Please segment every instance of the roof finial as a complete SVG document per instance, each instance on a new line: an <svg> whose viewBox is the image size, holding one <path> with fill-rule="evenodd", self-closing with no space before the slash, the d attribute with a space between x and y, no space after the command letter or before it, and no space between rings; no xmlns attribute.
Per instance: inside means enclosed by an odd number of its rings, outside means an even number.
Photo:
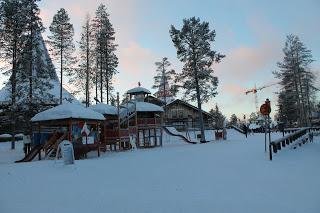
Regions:
<svg viewBox="0 0 320 213"><path fill-rule="evenodd" d="M140 80L138 83L139 88L141 85Z"/></svg>

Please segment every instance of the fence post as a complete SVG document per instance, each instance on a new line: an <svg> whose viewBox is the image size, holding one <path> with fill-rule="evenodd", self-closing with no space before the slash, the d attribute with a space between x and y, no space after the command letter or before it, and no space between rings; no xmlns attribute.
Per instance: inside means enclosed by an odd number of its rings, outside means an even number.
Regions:
<svg viewBox="0 0 320 213"><path fill-rule="evenodd" d="M269 158L271 162L272 160L272 147L270 142L269 147Z"/></svg>

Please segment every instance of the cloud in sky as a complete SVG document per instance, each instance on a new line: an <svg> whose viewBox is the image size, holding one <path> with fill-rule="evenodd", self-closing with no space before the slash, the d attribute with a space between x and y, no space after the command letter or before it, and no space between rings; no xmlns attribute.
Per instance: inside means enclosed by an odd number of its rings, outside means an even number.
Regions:
<svg viewBox="0 0 320 213"><path fill-rule="evenodd" d="M122 48L119 52L120 63L119 67L120 73L116 77L117 81L116 88L123 88L124 92L132 87L137 87L139 80L144 87L151 88L153 82L153 78L155 67L154 62L159 59L156 54L149 49L141 47L137 42L131 42L128 47Z"/></svg>
<svg viewBox="0 0 320 213"><path fill-rule="evenodd" d="M123 93L141 81L142 85L150 89L152 84L155 73L154 63L166 55L178 73L181 69L181 64L176 57L176 52L170 39L168 32L170 24L181 26L183 17L200 16L202 21L210 21L210 27L216 28L217 34L214 49L226 55L220 64L214 65L215 73L219 78L218 96L203 107L208 110L217 103L228 117L233 113L239 114L252 112L254 108L253 96L245 96L243 93L245 89L253 87L255 83L259 86L275 81L271 73L276 67L276 62L282 59L282 50L287 32L301 35L301 39L313 52L316 60L320 55L320 45L316 42L318 38L316 33L320 30L316 28L319 15L314 4L302 4L307 14L297 14L293 4L279 3L276 8L267 1L263 2L248 1L231 3L227 2L218 3L213 1L191 1L186 4L184 0L178 1L116 0L105 1L95 0L44 0L40 2L41 16L47 29L45 35L49 33L48 28L52 20L53 15L62 7L67 10L75 29L75 40L79 40L82 24L87 13L94 17L94 13L101 2L106 4L110 15L110 19L116 31L116 43L119 44L117 55L119 56L119 72L114 80L116 91ZM259 94L260 103L265 97L275 98L273 92L277 88L268 88ZM314 69L320 71L320 62L314 62ZM278 13L280 9L284 13Z"/></svg>

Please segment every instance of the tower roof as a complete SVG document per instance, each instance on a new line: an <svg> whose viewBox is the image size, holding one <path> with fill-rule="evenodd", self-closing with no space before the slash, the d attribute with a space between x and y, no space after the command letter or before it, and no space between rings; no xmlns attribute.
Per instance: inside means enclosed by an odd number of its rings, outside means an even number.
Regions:
<svg viewBox="0 0 320 213"><path fill-rule="evenodd" d="M140 86L136 87L127 91L127 94L135 95L140 94L151 94L151 92L147 89Z"/></svg>

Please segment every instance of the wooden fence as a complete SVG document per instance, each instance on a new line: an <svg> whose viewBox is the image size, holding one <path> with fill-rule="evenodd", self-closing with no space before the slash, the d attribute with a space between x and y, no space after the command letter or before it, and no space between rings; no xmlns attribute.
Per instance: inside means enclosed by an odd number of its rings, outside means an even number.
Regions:
<svg viewBox="0 0 320 213"><path fill-rule="evenodd" d="M293 144L293 143L300 146L303 144L304 144L309 141L309 137L306 136L307 134L311 132L315 132L320 130L320 127L307 127L305 128L295 129L293 132L293 133L287 135L282 138L270 142L269 147L269 157L271 161L272 159L272 154L277 152L288 145Z"/></svg>

